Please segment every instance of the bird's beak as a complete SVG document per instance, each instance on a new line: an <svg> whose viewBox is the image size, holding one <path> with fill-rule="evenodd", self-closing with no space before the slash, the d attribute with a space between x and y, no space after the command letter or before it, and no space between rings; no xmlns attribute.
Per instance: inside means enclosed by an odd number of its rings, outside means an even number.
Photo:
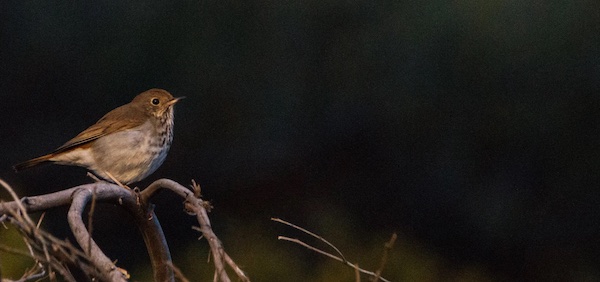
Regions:
<svg viewBox="0 0 600 282"><path fill-rule="evenodd" d="M167 107L171 106L172 105L185 98L186 98L185 96L181 96L181 97L174 98L174 99L167 102Z"/></svg>

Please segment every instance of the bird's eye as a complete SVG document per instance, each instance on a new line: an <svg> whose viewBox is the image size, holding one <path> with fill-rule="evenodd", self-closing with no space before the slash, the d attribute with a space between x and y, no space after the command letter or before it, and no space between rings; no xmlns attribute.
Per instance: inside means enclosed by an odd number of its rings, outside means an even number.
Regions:
<svg viewBox="0 0 600 282"><path fill-rule="evenodd" d="M151 101L152 104L154 105L158 105L160 102L161 101L157 98L153 98Z"/></svg>

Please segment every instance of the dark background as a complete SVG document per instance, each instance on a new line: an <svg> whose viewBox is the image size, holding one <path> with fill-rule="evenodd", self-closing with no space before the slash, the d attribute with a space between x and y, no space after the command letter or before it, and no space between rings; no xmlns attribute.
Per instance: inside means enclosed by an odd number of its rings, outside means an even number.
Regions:
<svg viewBox="0 0 600 282"><path fill-rule="evenodd" d="M255 281L353 281L353 271L300 247L277 240L277 235L303 236L268 219L280 217L319 233L340 248L351 261L371 270L377 269L384 245L394 231L400 235L383 276L396 281L496 281L517 280L591 281L600 279L600 196L599 187L600 143L600 4L596 1L145 1L0 1L0 175L22 195L42 194L89 182L82 167L45 166L16 174L10 169L12 164L50 152L116 107L129 102L138 93L156 86L187 98L177 105L174 142L167 160L159 170L138 185L142 187L163 176L187 185L194 178L215 207L211 215L213 227L230 253ZM184 214L181 200L166 192L157 199L157 210L177 264L192 281L208 281L212 277L206 244L191 227L194 219ZM101 246L139 281L149 280L146 254L141 238L126 215L114 206L101 206L93 229ZM43 226L61 238L69 236L64 208L48 212ZM23 268L12 268L1 258L3 274L16 278Z"/></svg>

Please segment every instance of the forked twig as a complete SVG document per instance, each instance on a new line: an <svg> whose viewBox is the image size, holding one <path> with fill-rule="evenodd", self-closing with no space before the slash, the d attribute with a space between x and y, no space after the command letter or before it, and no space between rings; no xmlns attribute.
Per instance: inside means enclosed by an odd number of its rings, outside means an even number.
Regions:
<svg viewBox="0 0 600 282"><path fill-rule="evenodd" d="M291 223L278 218L271 218L272 221L278 222L292 227L316 238L323 242L335 250L339 255L342 259L342 262L345 263L347 262L346 258L343 255L340 250L321 236L318 235L303 228Z"/></svg>
<svg viewBox="0 0 600 282"><path fill-rule="evenodd" d="M202 237L208 241L210 247L214 266L215 264L215 274L213 280L226 282L231 281L225 270L225 264L229 265L237 275L240 280L245 282L250 280L246 274L241 269L229 256L225 251L221 242L212 229L208 215L208 211L211 207L210 203L206 202L199 198L201 189L199 185L194 182L192 184L192 190L185 187L174 181L167 179L161 179L154 182L140 193L140 197L144 203L155 194L159 189L168 189L175 193L184 199L185 210L191 215L195 215L200 226L196 229L202 233Z"/></svg>
<svg viewBox="0 0 600 282"><path fill-rule="evenodd" d="M300 245L311 250L328 257L341 262L359 272L368 275L372 277L377 277L381 280L385 282L390 282L390 281L371 271L365 270L359 267L358 268L358 264L353 264L343 258L343 256L340 257L319 249L308 244L298 239L284 236L278 236L278 240L282 240L292 242ZM321 238L323 237L317 235L313 233L281 219L277 218L271 218L271 220L290 226L312 236L321 240L327 244L333 246L328 242ZM340 252L336 247L332 247L337 251Z"/></svg>

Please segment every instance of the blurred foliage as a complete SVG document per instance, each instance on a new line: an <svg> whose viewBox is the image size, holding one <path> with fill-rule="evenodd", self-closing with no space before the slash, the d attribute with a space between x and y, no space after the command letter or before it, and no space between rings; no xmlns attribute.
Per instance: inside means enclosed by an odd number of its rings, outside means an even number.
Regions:
<svg viewBox="0 0 600 282"><path fill-rule="evenodd" d="M16 280L24 274L26 269L33 267L35 263L34 259L20 255L14 254L0 250L0 258L1 278ZM29 252L19 232L15 229L8 226L0 226L0 244L12 248L22 251Z"/></svg>

